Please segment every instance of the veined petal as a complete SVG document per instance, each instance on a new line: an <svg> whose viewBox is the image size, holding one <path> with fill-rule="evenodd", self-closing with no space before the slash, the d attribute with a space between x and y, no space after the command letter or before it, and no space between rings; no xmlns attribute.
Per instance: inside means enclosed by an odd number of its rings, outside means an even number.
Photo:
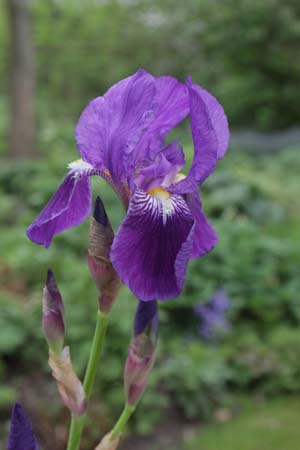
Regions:
<svg viewBox="0 0 300 450"><path fill-rule="evenodd" d="M215 247L218 241L218 237L217 234L212 226L208 221L205 215L202 210L201 200L198 192L194 192L186 195L186 200L189 207L192 215L195 221L195 227L193 239L193 247L191 255L191 258L196 258L200 257L209 252Z"/></svg>
<svg viewBox="0 0 300 450"><path fill-rule="evenodd" d="M223 108L213 96L207 91L199 86L188 81L188 85L190 108L190 114L191 128L194 145L194 158L188 176L172 188L172 192L181 193L191 192L195 191L214 170L218 159L223 157L227 149L229 141L229 134L228 123Z"/></svg>
<svg viewBox="0 0 300 450"><path fill-rule="evenodd" d="M181 145L177 142L173 142L156 155L153 161L142 168L138 169L138 174L134 179L135 186L144 190L145 192L160 186L167 187L172 183L178 171L184 164L184 154Z"/></svg>
<svg viewBox="0 0 300 450"><path fill-rule="evenodd" d="M172 168L166 175L162 183L162 187L169 187L179 170L184 166L185 162L185 158L184 153L182 147L180 143L176 141L174 141L164 148L161 152L167 160L172 166Z"/></svg>
<svg viewBox="0 0 300 450"><path fill-rule="evenodd" d="M145 167L138 170L138 174L134 179L135 186L144 190L145 192L160 186L164 188L170 186L180 168L184 166L185 161L182 147L177 141L170 143L170 144L157 154L153 162L145 165Z"/></svg>
<svg viewBox="0 0 300 450"><path fill-rule="evenodd" d="M188 91L186 86L172 77L155 77L143 70L139 70L136 74L121 81L108 90L106 94L91 101L81 115L76 128L75 135L79 151L83 159L91 164L96 168L102 170L109 170L114 181L118 182L131 177L136 165L147 157L153 159L162 147L164 138L169 131L185 118L189 111Z"/></svg>
<svg viewBox="0 0 300 450"><path fill-rule="evenodd" d="M38 445L30 423L20 404L16 403L13 409L11 419L11 424L9 436L7 446L7 450L40 450Z"/></svg>
<svg viewBox="0 0 300 450"><path fill-rule="evenodd" d="M222 106L213 95L202 87L196 84L192 84L193 88L198 94L202 99L206 105L212 125L214 127L217 139L217 160L223 158L228 148L230 135L229 130L228 121L226 115Z"/></svg>
<svg viewBox="0 0 300 450"><path fill-rule="evenodd" d="M189 104L188 91L186 86L174 78L169 76L155 78L156 95L155 100L157 107L155 117L139 143L136 159L140 160L143 156L144 152L147 152L150 157L153 157L162 146L166 134L183 120L189 114Z"/></svg>
<svg viewBox="0 0 300 450"><path fill-rule="evenodd" d="M28 237L37 244L43 244L47 249L50 245L54 235L81 223L89 215L91 208L91 190L90 181L87 175L78 173L72 171L68 173L63 182L48 203L27 230Z"/></svg>
<svg viewBox="0 0 300 450"><path fill-rule="evenodd" d="M192 237L194 220L186 203L182 197L177 195L170 195L162 189L158 189L150 195L137 188L131 199L128 213L115 238L112 247L110 256L113 264L122 281L127 285L140 300L147 301L156 298L163 300L177 296L183 287L186 271L193 243Z"/></svg>
<svg viewBox="0 0 300 450"><path fill-rule="evenodd" d="M154 161L145 167L140 169L137 176L134 178L134 182L135 186L144 190L147 191L161 186L165 177L173 169L172 165L164 156L161 151L156 157Z"/></svg>
<svg viewBox="0 0 300 450"><path fill-rule="evenodd" d="M167 145L161 152L169 162L177 168L177 172L181 167L183 167L185 163L185 158L183 150L181 145L178 141L174 141Z"/></svg>
<svg viewBox="0 0 300 450"><path fill-rule="evenodd" d="M190 116L192 134L194 145L194 158L187 177L172 187L172 192L181 193L192 192L196 190L199 186L210 174L215 169L217 158L217 139L214 127L213 127L206 104L196 90L194 90L192 86L189 86Z"/></svg>
<svg viewBox="0 0 300 450"><path fill-rule="evenodd" d="M114 181L118 182L126 177L126 153L130 153L140 139L145 130L154 117L153 104L155 92L154 78L144 70L140 70L135 74L119 82L109 89L103 97L99 97L90 102L81 115L75 130L76 141L82 158L97 168L109 171Z"/></svg>

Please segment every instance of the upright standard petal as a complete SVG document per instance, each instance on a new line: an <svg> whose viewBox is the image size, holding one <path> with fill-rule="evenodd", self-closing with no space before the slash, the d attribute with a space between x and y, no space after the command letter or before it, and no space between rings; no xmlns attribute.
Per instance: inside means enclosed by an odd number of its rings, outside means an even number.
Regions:
<svg viewBox="0 0 300 450"><path fill-rule="evenodd" d="M75 134L79 151L85 161L102 170L108 170L115 182L126 179L127 167L127 153L131 153L145 131L154 118L154 105L155 89L154 78L144 70L139 70L136 74L121 81L112 87L103 97L99 97L90 102L83 112L76 127Z"/></svg>
<svg viewBox="0 0 300 450"><path fill-rule="evenodd" d="M214 97L207 91L199 86L188 81L189 98L190 106L190 114L191 128L194 145L194 158L187 177L178 183L172 188L172 192L183 193L196 191L203 182L215 169L216 164L218 160L223 157L227 149L229 141L229 132L227 119L222 107Z"/></svg>
<svg viewBox="0 0 300 450"><path fill-rule="evenodd" d="M43 244L47 249L50 245L54 235L81 223L89 215L91 208L91 191L90 182L88 176L78 174L70 171L61 185L45 207L30 226L27 230L28 237L37 244Z"/></svg>
<svg viewBox="0 0 300 450"><path fill-rule="evenodd" d="M13 409L11 419L11 426L7 446L7 450L39 450L39 447L29 421L20 404L16 403Z"/></svg>
<svg viewBox="0 0 300 450"><path fill-rule="evenodd" d="M193 89L199 94L206 105L210 118L212 124L215 130L216 135L217 139L217 158L218 160L224 157L229 145L229 140L230 136L228 122L226 115L222 106L213 95L199 85L193 84Z"/></svg>
<svg viewBox="0 0 300 450"><path fill-rule="evenodd" d="M145 132L132 159L134 164L141 160L146 155L153 158L162 147L164 142L164 139L168 132L178 125L189 113L189 104L188 91L186 86L174 78L167 76L155 78L155 88L156 92L155 97L155 103L156 107L154 120L150 124L148 128Z"/></svg>
<svg viewBox="0 0 300 450"><path fill-rule="evenodd" d="M156 298L163 300L177 296L182 289L193 242L192 238L194 221L187 205L181 196L171 195L161 189L154 189L151 195L137 189L132 197L127 215L114 240L110 254L112 263L123 282L127 285L140 300L148 301Z"/></svg>
<svg viewBox="0 0 300 450"><path fill-rule="evenodd" d="M187 177L172 187L172 192L179 193L183 193L196 191L202 182L214 171L217 160L217 140L216 133L211 120L207 106L197 91L191 86L189 86L190 118L192 135L194 144L194 158Z"/></svg>
<svg viewBox="0 0 300 450"><path fill-rule="evenodd" d="M195 221L195 227L193 241L193 247L191 255L191 258L196 258L200 257L209 252L216 246L218 241L218 237L212 225L208 221L205 215L202 210L202 206L200 198L198 192L194 192L186 195L186 201L190 209L192 215Z"/></svg>

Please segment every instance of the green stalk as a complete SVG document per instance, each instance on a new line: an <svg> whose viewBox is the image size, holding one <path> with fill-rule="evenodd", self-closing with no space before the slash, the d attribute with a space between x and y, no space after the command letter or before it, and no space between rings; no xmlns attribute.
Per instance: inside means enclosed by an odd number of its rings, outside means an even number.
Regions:
<svg viewBox="0 0 300 450"><path fill-rule="evenodd" d="M134 411L135 410L135 406L126 404L122 413L111 432L111 440L113 440L117 438L122 432L128 420Z"/></svg>
<svg viewBox="0 0 300 450"><path fill-rule="evenodd" d="M97 313L97 319L95 332L85 375L83 384L87 400L88 401L91 395L95 379L97 368L101 354L108 323L109 315L99 311ZM72 414L67 450L78 450L80 445L81 436L86 416L84 415L79 417Z"/></svg>

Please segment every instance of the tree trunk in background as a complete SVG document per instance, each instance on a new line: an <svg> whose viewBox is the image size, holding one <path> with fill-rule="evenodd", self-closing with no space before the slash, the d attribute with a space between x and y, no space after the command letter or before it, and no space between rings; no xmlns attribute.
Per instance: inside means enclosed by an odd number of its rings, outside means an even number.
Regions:
<svg viewBox="0 0 300 450"><path fill-rule="evenodd" d="M29 7L30 7L30 0L7 0L10 30L10 117L10 129L9 133L10 149L10 154L14 157L24 157L31 156L35 153L34 136L35 132L34 115L35 66L34 49L32 39L32 25Z"/></svg>

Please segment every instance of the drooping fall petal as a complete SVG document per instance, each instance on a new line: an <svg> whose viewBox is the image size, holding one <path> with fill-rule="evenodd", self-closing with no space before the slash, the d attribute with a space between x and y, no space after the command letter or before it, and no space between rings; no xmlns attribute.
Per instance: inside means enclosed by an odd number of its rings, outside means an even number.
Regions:
<svg viewBox="0 0 300 450"><path fill-rule="evenodd" d="M50 245L54 235L81 223L89 215L91 208L91 192L90 181L88 177L83 175L75 174L71 171L66 177L63 182L48 203L27 230L28 237L37 244L43 244L47 249Z"/></svg>
<svg viewBox="0 0 300 450"><path fill-rule="evenodd" d="M200 197L197 191L186 195L186 200L189 207L192 215L195 221L195 225L193 243L193 247L191 255L191 258L198 258L204 255L212 250L216 246L218 241L218 237L216 232L213 227L208 221L203 211L201 202Z"/></svg>
<svg viewBox="0 0 300 450"><path fill-rule="evenodd" d="M181 196L174 195L170 196L162 190L158 190L157 195L150 195L140 190L136 190L135 194L132 196L127 216L116 234L111 251L111 260L122 281L128 286L139 299L146 301L156 298L163 300L177 296L181 290L184 282L187 267L193 244L194 222L189 209L186 203Z"/></svg>

